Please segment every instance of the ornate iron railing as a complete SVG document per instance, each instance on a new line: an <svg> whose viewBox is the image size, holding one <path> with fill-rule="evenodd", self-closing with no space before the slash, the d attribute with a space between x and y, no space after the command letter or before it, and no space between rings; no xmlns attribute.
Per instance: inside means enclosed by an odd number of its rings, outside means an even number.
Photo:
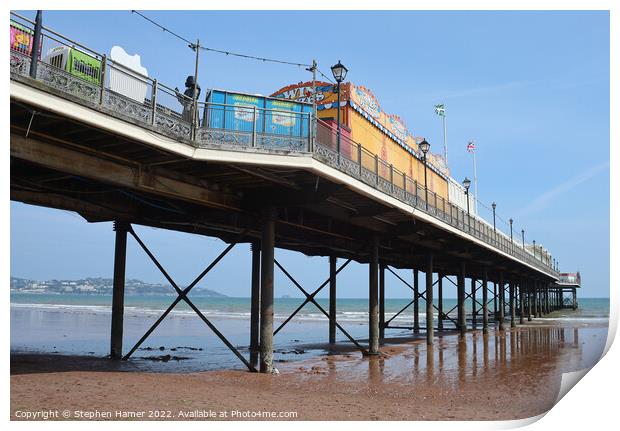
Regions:
<svg viewBox="0 0 620 431"><path fill-rule="evenodd" d="M67 95L73 100L111 115L151 129L168 137L201 148L229 149L240 151L262 150L278 154L289 153L306 154L386 194L535 267L557 276L557 272L549 265L538 259L521 244L517 244L504 233L468 213L422 185L358 143L342 136L338 147L336 131L329 126L314 118L311 113L303 113L201 102L192 110L192 99L150 77L144 76L86 47L44 27L42 35L42 53L65 48L77 49L91 58L90 75L81 75L49 60L48 56L37 58L38 66L35 80L61 95ZM32 55L24 50L10 49L11 79L32 78L29 73ZM272 116L287 117L281 123L292 125L281 130L268 131L257 127L261 120ZM33 25L31 21L12 13L23 22L21 26Z"/></svg>

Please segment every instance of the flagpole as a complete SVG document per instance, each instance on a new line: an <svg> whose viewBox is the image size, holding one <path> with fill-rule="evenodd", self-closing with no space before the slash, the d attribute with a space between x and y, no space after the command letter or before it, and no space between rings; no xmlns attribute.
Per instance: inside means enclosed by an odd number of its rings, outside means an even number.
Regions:
<svg viewBox="0 0 620 431"><path fill-rule="evenodd" d="M444 155L446 166L447 168L448 164L448 155L447 142L446 123L446 119L445 112L444 110L444 115L442 116L443 126L443 130L444 134L443 138L444 144Z"/></svg>
<svg viewBox="0 0 620 431"><path fill-rule="evenodd" d="M477 179L476 160L476 149L474 148L472 154L473 152L473 159L474 185L475 203L475 207L476 215L478 215L478 189L477 187L478 183Z"/></svg>

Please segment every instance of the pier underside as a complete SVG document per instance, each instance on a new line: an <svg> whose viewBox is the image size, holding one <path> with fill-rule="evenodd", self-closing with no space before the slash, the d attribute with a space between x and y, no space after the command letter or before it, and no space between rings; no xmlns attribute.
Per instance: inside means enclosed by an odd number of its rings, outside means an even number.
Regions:
<svg viewBox="0 0 620 431"><path fill-rule="evenodd" d="M265 208L275 208L275 247L302 252L310 256L335 256L368 263L370 254L369 241L374 236L379 237L380 261L396 268L412 268L424 270L428 253L434 254L433 268L447 275L456 275L461 261L468 261L468 274L481 279L484 267L521 275L529 274L528 268L468 239L409 214L400 209L350 189L347 185L317 174L310 169L280 166L276 162L287 155L273 155L273 166L258 166L242 162L197 161L155 148L45 112L11 102L11 199L31 204L76 211L90 222L119 221L217 237L228 242L246 230L244 243L260 239L262 227L262 213Z"/></svg>
<svg viewBox="0 0 620 431"><path fill-rule="evenodd" d="M113 119L99 118L103 114L93 111L93 121L23 100L11 99L11 199L30 204L78 212L88 222L115 222L116 246L111 357L128 359L178 302L184 301L251 371L272 371L273 336L296 315L273 327L273 270L281 271L306 297L302 305L312 303L329 321L329 339L333 344L337 328L365 355L376 355L394 316L385 316L385 272L390 271L412 290L412 300L400 313L412 306L414 310L413 332L426 331L427 344L433 345L434 329L443 330L445 324L466 333L469 313L472 328L479 324L486 333L490 321L495 320L503 330L505 318L514 326L518 315L520 322L559 308L560 299L549 292L554 272L526 263L458 229L313 159L311 154L258 150L198 149L181 141L166 141L154 131L141 127L138 135L155 138L156 145L125 131L136 125ZM187 297L188 292L237 243L252 243L252 313L249 360L243 357ZM133 348L124 354L122 342L124 280L127 233L135 239L176 291L177 298ZM217 237L230 245L188 287L179 288L132 229L134 224ZM369 346L360 344L336 320L336 277L352 261L369 264L369 282L363 293L369 295ZM275 247L329 258L330 276L323 284L308 290L274 258ZM456 288L459 303L453 310L443 310L443 288ZM323 288L330 293L330 310L325 310L313 299ZM425 301L427 319L422 328L418 318L420 299ZM411 269L413 277L406 280L394 273L393 269ZM426 273L425 288L419 289L418 272ZM437 288L437 306L433 302L433 290ZM465 300L471 301L471 310L465 310ZM470 289L466 289L466 277L471 279ZM440 316L436 325L432 314ZM101 127L92 126L96 119Z"/></svg>

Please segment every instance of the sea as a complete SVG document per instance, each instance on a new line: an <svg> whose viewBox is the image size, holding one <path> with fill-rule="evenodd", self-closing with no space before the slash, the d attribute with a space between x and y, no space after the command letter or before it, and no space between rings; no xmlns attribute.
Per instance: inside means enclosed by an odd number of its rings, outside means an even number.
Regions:
<svg viewBox="0 0 620 431"><path fill-rule="evenodd" d="M11 353L38 353L103 357L109 354L110 344L111 296L75 294L34 294L11 293ZM160 325L141 345L122 367L159 372L190 372L219 369L245 369L244 365L199 317L184 303L179 303ZM308 303L274 336L275 364L300 360L320 355L356 351L354 346L341 331L337 330L335 347L328 344L328 317L312 303ZM218 330L247 358L249 354L250 298L189 297L192 301ZM174 300L174 296L129 295L125 297L124 332L123 349L126 354ZM581 327L607 325L609 314L609 298L579 298L578 310L564 309L537 320L560 325L578 322ZM368 299L338 298L337 303L337 322L354 338L362 344L368 343ZM393 328L386 329L386 337L393 341L412 337L413 309L410 298L385 299L385 316ZM278 328L303 302L303 298L276 298L274 305L275 315L274 329ZM456 320L456 299L443 298L444 311ZM421 299L419 317L421 327L425 324L425 302ZM316 298L317 303L327 312L329 301L325 298ZM445 328L455 328L451 321L445 321ZM467 300L466 309L471 311L471 302ZM391 318L405 308L396 318ZM423 329L418 337L424 337ZM494 310L491 302L489 310Z"/></svg>

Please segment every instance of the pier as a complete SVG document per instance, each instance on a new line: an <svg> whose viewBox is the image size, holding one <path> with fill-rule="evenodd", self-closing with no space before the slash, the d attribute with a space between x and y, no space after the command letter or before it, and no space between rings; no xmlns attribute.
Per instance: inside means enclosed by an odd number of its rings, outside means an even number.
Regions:
<svg viewBox="0 0 620 431"><path fill-rule="evenodd" d="M492 325L503 331L565 307L576 309L580 275L560 273L554 260L539 246L519 241L406 174L317 117L315 112L286 112L268 108L241 108L253 127L239 131L205 121L211 112L239 113L237 105L187 100L197 115L183 116L176 91L154 78L142 76L103 55L21 17L22 27L32 29L35 46L78 47L99 62L95 78L86 79L41 59L38 48L29 52L11 50L10 111L11 200L75 212L91 223L114 222L115 252L110 357L127 361L179 302L185 302L250 371L273 372L274 338L306 304L314 306L330 322L326 339L333 344L339 331L365 356L378 355L388 330L395 329L394 318L413 309L412 334L424 332L428 346L435 344L436 331L456 330L463 335L474 329L487 333ZM236 245L251 244L251 283L247 292L251 296L250 355L246 358L193 303L188 294ZM135 241L178 295L136 344L128 348L122 343L127 241ZM218 238L228 244L187 287L178 285L133 228L136 224ZM336 318L338 276L352 262L368 265L368 342L356 340ZM325 258L330 276L318 286L303 286L277 258L277 248ZM281 323L274 320L274 272L280 271L305 297L295 312ZM394 316L385 315L386 274L393 275L411 291L411 302ZM147 93L143 101L113 89L109 76L128 76ZM261 119L282 115L299 125L288 133L275 133L256 127ZM458 302L454 310L444 309L443 298L447 291L456 291ZM329 306L326 310L314 299L320 291L329 291ZM426 321L419 322L420 301L424 301ZM439 176L424 158L424 172ZM420 285L420 273L424 274L425 284Z"/></svg>

